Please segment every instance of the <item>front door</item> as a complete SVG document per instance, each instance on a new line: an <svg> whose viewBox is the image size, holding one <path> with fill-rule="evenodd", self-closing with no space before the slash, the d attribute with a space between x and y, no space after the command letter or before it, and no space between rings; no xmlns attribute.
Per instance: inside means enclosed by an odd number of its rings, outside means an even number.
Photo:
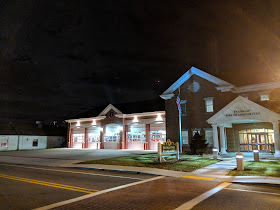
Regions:
<svg viewBox="0 0 280 210"><path fill-rule="evenodd" d="M248 151L251 152L255 149L257 149L261 152L268 152L270 151L269 146L267 140L268 142L268 134L266 133L248 133Z"/></svg>

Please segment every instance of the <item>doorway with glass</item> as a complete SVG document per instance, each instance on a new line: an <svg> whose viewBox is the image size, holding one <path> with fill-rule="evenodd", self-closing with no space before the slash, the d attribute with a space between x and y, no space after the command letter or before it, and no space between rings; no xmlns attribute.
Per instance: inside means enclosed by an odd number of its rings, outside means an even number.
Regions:
<svg viewBox="0 0 280 210"><path fill-rule="evenodd" d="M240 149L241 152L251 152L255 149L257 149L261 152L271 152L274 144L274 131L271 129L247 129L239 131Z"/></svg>

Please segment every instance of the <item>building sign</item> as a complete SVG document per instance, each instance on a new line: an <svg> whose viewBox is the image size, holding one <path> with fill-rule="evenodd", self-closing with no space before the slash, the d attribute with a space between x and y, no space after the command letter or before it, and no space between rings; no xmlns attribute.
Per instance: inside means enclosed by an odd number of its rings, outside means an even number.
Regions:
<svg viewBox="0 0 280 210"><path fill-rule="evenodd" d="M234 110L233 113L226 114L225 116L228 117L240 116L242 117L249 116L253 116L260 115L260 112L253 112L250 110Z"/></svg>
<svg viewBox="0 0 280 210"><path fill-rule="evenodd" d="M169 138L166 142L165 141L163 145L162 143L162 153L175 153L176 151L176 143L175 145L173 141L172 143L170 139Z"/></svg>

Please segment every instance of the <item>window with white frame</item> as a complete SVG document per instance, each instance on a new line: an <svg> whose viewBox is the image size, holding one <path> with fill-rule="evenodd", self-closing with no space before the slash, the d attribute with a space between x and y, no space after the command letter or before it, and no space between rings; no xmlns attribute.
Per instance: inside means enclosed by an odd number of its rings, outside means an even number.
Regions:
<svg viewBox="0 0 280 210"><path fill-rule="evenodd" d="M268 101L270 99L268 94L261 94L260 96L260 100L263 101Z"/></svg>
<svg viewBox="0 0 280 210"><path fill-rule="evenodd" d="M208 146L213 146L213 130L212 129L208 129L206 130L205 131L205 138L207 144L208 142Z"/></svg>
<svg viewBox="0 0 280 210"><path fill-rule="evenodd" d="M212 112L214 111L213 104L213 97L207 97L209 98L204 98L205 102L205 109L207 113Z"/></svg>
<svg viewBox="0 0 280 210"><path fill-rule="evenodd" d="M181 113L182 115L186 115L186 100L181 100L180 103L181 109Z"/></svg>
<svg viewBox="0 0 280 210"><path fill-rule="evenodd" d="M188 130L183 130L182 133L182 138L183 144L189 144L188 134Z"/></svg>

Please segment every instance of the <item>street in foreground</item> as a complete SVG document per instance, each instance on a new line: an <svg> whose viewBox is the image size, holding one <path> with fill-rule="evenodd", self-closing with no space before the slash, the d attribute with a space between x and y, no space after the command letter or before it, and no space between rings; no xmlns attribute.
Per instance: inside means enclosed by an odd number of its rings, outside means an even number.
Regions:
<svg viewBox="0 0 280 210"><path fill-rule="evenodd" d="M276 185L263 185L259 184L251 185L225 183L208 180L184 178L178 178L137 174L133 174L75 169L34 166L16 165L0 163L0 186L1 184L0 199L1 209L32 209L42 207L42 209L56 208L57 209L166 209L204 209L279 209L280 203L280 187Z"/></svg>

